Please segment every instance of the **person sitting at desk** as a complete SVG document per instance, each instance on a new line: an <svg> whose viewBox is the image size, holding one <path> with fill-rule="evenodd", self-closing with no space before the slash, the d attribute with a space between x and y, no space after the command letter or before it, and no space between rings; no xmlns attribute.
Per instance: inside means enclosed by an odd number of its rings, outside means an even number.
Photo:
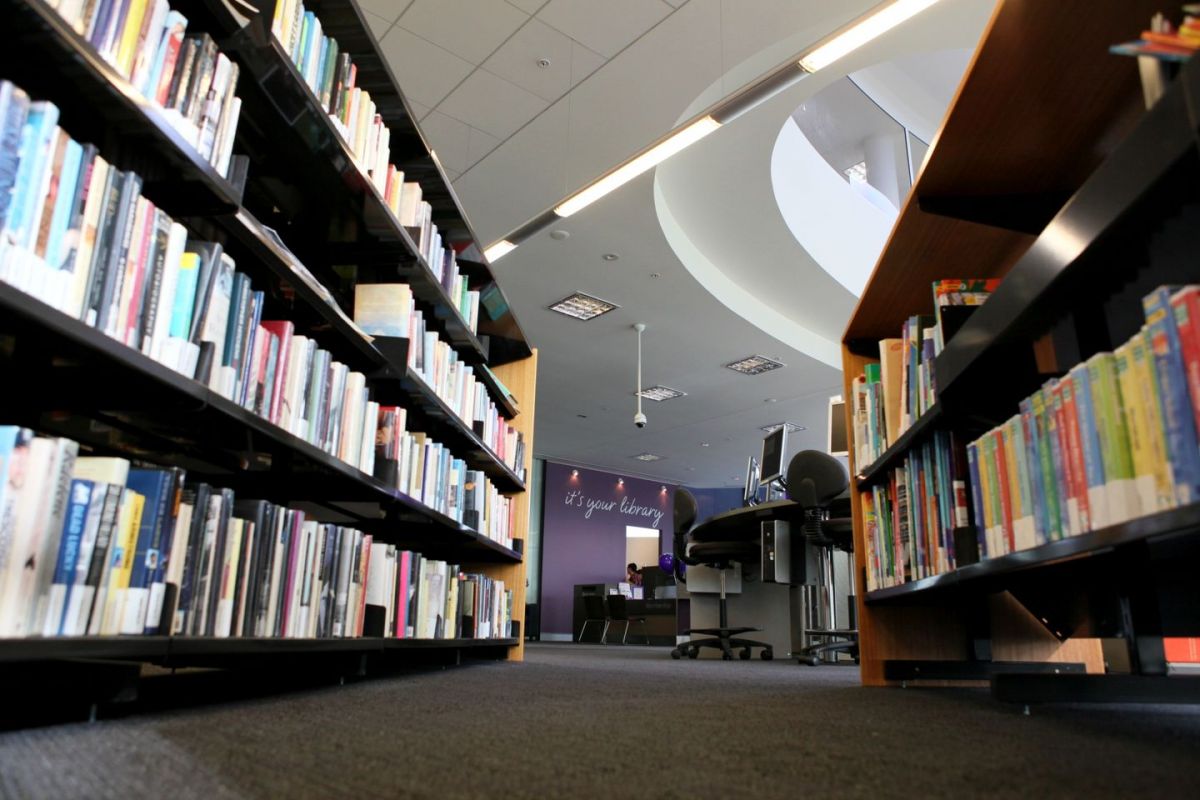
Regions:
<svg viewBox="0 0 1200 800"><path fill-rule="evenodd" d="M629 563L627 566L627 574L625 580L628 583L632 586L642 586L642 576L636 563Z"/></svg>

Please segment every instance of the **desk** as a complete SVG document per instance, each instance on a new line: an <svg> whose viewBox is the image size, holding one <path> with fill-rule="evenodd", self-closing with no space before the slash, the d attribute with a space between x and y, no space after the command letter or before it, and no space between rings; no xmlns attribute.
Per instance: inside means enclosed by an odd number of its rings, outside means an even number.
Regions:
<svg viewBox="0 0 1200 800"><path fill-rule="evenodd" d="M678 634L690 626L689 601L685 599L626 599L627 615L632 619L642 617L646 619L646 633L651 645L675 646ZM585 619L583 596L595 594L605 595L616 592L617 584L583 584L574 586L573 619L573 639L577 641ZM588 630L584 642L599 643L603 627L592 624ZM642 643L642 630L640 625L632 623L627 642L637 644ZM618 642L624 625L615 623L610 628L610 642Z"/></svg>

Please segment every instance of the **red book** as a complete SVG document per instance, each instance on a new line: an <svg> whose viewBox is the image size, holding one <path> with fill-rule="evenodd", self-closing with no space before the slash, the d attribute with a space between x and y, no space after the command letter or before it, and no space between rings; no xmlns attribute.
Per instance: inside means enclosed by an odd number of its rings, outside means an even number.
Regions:
<svg viewBox="0 0 1200 800"><path fill-rule="evenodd" d="M1165 660L1169 663L1175 664L1186 663L1195 664L1200 663L1200 638L1180 638L1170 637L1163 640Z"/></svg>
<svg viewBox="0 0 1200 800"><path fill-rule="evenodd" d="M1192 285L1183 288L1171 296L1170 300L1181 343L1181 347L1190 398L1197 425L1200 426L1200 286Z"/></svg>
<svg viewBox="0 0 1200 800"><path fill-rule="evenodd" d="M270 400L269 405L269 411L266 415L270 421L278 424L280 416L284 390L287 384L287 374L290 356L291 344L294 332L294 326L292 321L262 321L261 326L279 339L277 363L274 376L274 385L267 388Z"/></svg>
<svg viewBox="0 0 1200 800"><path fill-rule="evenodd" d="M175 24L167 34L167 40L163 66L160 75L158 85L155 89L153 99L161 106L165 108L169 98L169 91L174 73L176 64L184 36L185 24Z"/></svg>
<svg viewBox="0 0 1200 800"><path fill-rule="evenodd" d="M1067 377L1059 381L1060 390L1063 394L1064 430L1067 446L1064 452L1068 457L1070 478L1072 482L1071 494L1077 499L1082 532L1091 529L1088 490L1076 399L1075 398L1073 381Z"/></svg>
<svg viewBox="0 0 1200 800"><path fill-rule="evenodd" d="M141 239L132 243L130 247L129 259L134 262L132 266L132 274L133 282L123 338L125 344L140 349L139 330L142 316L143 288L147 271L153 265L148 265L150 246L154 238L159 212L151 202L147 201L147 210L144 224L139 232ZM127 276L131 272L127 269Z"/></svg>

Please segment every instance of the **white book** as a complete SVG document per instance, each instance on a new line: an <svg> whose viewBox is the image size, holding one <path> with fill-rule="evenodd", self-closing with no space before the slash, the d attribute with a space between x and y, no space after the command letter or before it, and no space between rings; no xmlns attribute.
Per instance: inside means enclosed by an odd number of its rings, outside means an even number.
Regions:
<svg viewBox="0 0 1200 800"><path fill-rule="evenodd" d="M239 566L242 547L242 538L246 525L245 521L239 518L230 518L222 561L214 578L216 582L213 588L218 594L213 630L214 637L227 638L231 636L236 585L240 574Z"/></svg>
<svg viewBox="0 0 1200 800"><path fill-rule="evenodd" d="M143 343L143 350L152 358L162 363L162 350L169 337L169 332L172 315L172 308L178 282L180 265L187 238L187 229L179 223L172 223L169 232L159 296L159 308L155 321L154 330L147 332L146 342Z"/></svg>
<svg viewBox="0 0 1200 800"><path fill-rule="evenodd" d="M127 574L136 544L137 529L136 508L139 497L136 492L126 489L122 491L120 505L104 570L95 598L88 628L88 635L108 635L119 633L120 613L123 606L125 587L118 585L122 570Z"/></svg>

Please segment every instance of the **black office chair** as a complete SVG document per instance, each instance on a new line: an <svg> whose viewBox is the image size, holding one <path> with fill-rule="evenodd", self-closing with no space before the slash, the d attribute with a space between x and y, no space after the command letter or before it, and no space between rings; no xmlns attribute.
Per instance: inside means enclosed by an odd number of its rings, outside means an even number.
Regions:
<svg viewBox="0 0 1200 800"><path fill-rule="evenodd" d="M585 621L581 627L577 641L582 641L588 625L593 622L604 625L600 639L600 643L605 643L609 622L604 595L586 595L582 598L585 612Z"/></svg>
<svg viewBox="0 0 1200 800"><path fill-rule="evenodd" d="M636 623L640 624L644 641L649 645L649 640L646 628L646 617L629 617L627 609L627 598L620 594L611 595L607 596L608 610L608 618L607 623L618 622L624 622L624 628L621 643L625 645L631 623ZM607 644L606 635L608 626L606 623L605 634L602 638Z"/></svg>
<svg viewBox="0 0 1200 800"><path fill-rule="evenodd" d="M740 634L759 630L751 627L730 628L728 624L725 571L736 562L756 560L760 557L761 545L757 532L751 528L753 538L689 541L688 535L696 522L697 510L695 498L686 489L678 488L674 498L674 554L677 559L690 566L705 565L720 570L719 628L693 628L684 632L689 635L701 635L709 638L693 639L679 645L670 652L673 659L680 659L685 653L688 658L697 658L702 647L720 648L724 660L732 660L734 648L740 648L741 659L750 659L753 647L762 648L760 655L763 660L773 659L773 646L764 642L740 638ZM731 536L731 531L722 531L723 536Z"/></svg>
<svg viewBox="0 0 1200 800"><path fill-rule="evenodd" d="M804 627L805 636L820 638L821 642L807 646L798 656L800 663L817 666L825 654L842 651L850 653L857 663L859 659L858 633L854 619L854 596L849 596L850 624L848 628L837 628L833 618L836 599L832 554L834 548L849 552L853 552L853 537L848 492L849 482L845 469L835 458L823 452L808 450L796 454L789 464L787 475L787 491L790 499L804 508L803 534L808 544L816 548L818 559L818 582L819 622L817 627Z"/></svg>

